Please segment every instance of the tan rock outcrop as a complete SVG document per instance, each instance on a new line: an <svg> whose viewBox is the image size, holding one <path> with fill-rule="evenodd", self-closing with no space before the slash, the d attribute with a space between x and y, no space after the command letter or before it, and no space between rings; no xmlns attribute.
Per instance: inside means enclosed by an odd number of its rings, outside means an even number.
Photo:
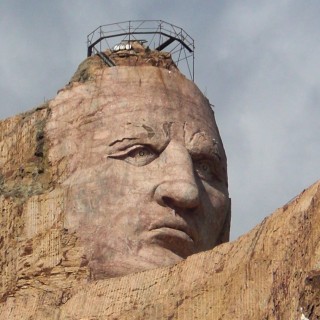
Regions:
<svg viewBox="0 0 320 320"><path fill-rule="evenodd" d="M90 284L78 282L71 290L70 280L56 269L48 269L36 278L26 280L23 286L12 286L11 291L1 305L1 316L5 319L303 319L302 314L308 319L318 319L320 314L319 288L320 268L319 225L320 199L320 183L318 182L265 220L250 232L232 243L226 243L210 251L191 256L184 261L174 266L147 271L123 277L97 281ZM53 264L54 258L48 254L48 265ZM15 274L7 269L6 275L2 273L2 277ZM75 285L74 270L69 271ZM48 245L43 247L46 252L52 252ZM50 286L45 285L50 282Z"/></svg>
<svg viewBox="0 0 320 320"><path fill-rule="evenodd" d="M319 232L320 212L320 182L317 182L283 207L278 210L250 232L232 243L226 243L210 251L191 256L184 261L172 267L153 270L125 277L101 281L85 287L63 306L61 314L62 319L146 319L319 319L320 315L320 236Z"/></svg>
<svg viewBox="0 0 320 320"><path fill-rule="evenodd" d="M316 183L269 217L247 234L233 242L223 244L211 250L193 255L175 265L146 271L112 279L94 280L84 256L84 245L65 219L72 209L68 200L73 193L72 184L86 178L80 174L72 175L82 166L81 155L85 154L88 144L81 144L84 132L91 132L97 124L96 107L107 104L105 96L96 94L108 89L108 82L104 80L112 73L117 75L119 89L117 94L121 96L121 76L131 68L123 65L121 69L105 71L99 61L94 57L84 62L68 86L59 92L55 99L29 112L0 122L0 204L1 208L0 225L0 319L179 319L305 319L320 319L320 232L320 182ZM94 156L102 149L95 141L106 137L103 131L100 136L95 136L90 147L93 175L101 160ZM164 66L161 81L175 83L180 76ZM193 91L184 83L180 86L185 93L186 102ZM139 71L154 76L153 67L140 66ZM80 139L66 139L66 133L76 136ZM137 88L142 84L137 80Z"/></svg>

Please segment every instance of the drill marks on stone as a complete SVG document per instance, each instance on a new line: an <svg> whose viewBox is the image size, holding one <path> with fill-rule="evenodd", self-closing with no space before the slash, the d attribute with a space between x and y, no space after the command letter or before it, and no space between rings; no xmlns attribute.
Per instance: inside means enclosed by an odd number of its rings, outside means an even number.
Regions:
<svg viewBox="0 0 320 320"><path fill-rule="evenodd" d="M74 319L87 316L99 319L106 319L120 317L119 319L131 319L131 307L135 305L137 310L143 305L148 309L153 308L154 303L156 306L154 312L160 312L162 315L164 310L161 303L157 305L156 302L161 295L170 295L171 290L177 285L178 279L174 278L170 279L170 268L152 270L153 276L153 281L148 280L143 272L135 274L134 277L125 277L103 280L95 283L90 286L86 286L77 294L77 298L70 304L69 301L65 304L61 314L61 319L64 319L68 315L72 314ZM146 292L152 293L146 297ZM155 311L160 307L161 310ZM92 298L88 299L89 295Z"/></svg>
<svg viewBox="0 0 320 320"><path fill-rule="evenodd" d="M13 290L15 286L17 277L17 270L16 270L18 250L17 245L20 233L22 222L20 221L20 217L18 213L18 208L12 200L0 197L0 267L0 300L5 293ZM16 248L16 250L12 250L12 248Z"/></svg>
<svg viewBox="0 0 320 320"><path fill-rule="evenodd" d="M44 236L38 243L38 244L35 248L32 259L33 265L37 265L43 269L52 268L56 266L60 261L62 257L61 249L60 230L54 229L50 229Z"/></svg>
<svg viewBox="0 0 320 320"><path fill-rule="evenodd" d="M61 243L60 234L63 227L64 197L62 191L58 189L54 189L51 193L30 198L24 206L25 226L25 236L32 241L21 259L20 264L26 264L32 267L40 266L48 268L56 266L59 262L62 256L61 249Z"/></svg>
<svg viewBox="0 0 320 320"><path fill-rule="evenodd" d="M27 162L32 155L32 150L34 150L36 140L37 132L40 123L46 119L48 111L48 109L43 109L23 118L17 123L15 117L13 120L9 119L4 121L5 122L2 134L3 138L0 143L0 157L2 161L8 165L12 166L12 164L18 165L22 163Z"/></svg>
<svg viewBox="0 0 320 320"><path fill-rule="evenodd" d="M3 138L0 142L0 159L1 173L3 177L2 190L2 194L16 198L20 198L19 201L33 194L38 194L48 187L49 181L48 177L49 171L46 169L48 164L44 156L45 148L45 138L43 130L50 112L47 103L43 108L39 108L30 112L17 116L12 120L10 119L0 122L1 127L5 132L1 132Z"/></svg>
<svg viewBox="0 0 320 320"><path fill-rule="evenodd" d="M16 127L20 120L20 117L18 116L10 118L0 121L0 140L2 140L4 139L13 132L14 132L15 127Z"/></svg>
<svg viewBox="0 0 320 320"><path fill-rule="evenodd" d="M35 196L29 199L25 206L24 210L26 217L26 236L30 238L35 236L46 231L51 228L60 228L62 224L61 219L64 207L63 201L64 202L62 190L56 189L50 193L39 196Z"/></svg>

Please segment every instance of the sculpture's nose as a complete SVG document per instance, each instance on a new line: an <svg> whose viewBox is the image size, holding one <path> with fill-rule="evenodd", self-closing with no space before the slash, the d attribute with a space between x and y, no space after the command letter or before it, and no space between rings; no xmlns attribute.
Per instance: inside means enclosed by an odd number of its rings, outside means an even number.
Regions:
<svg viewBox="0 0 320 320"><path fill-rule="evenodd" d="M157 187L155 191L155 199L160 205L181 208L193 209L200 205L199 194L199 190L195 180L192 160L187 150L184 146L177 143L171 142L163 153L165 165L165 172L163 173L162 182Z"/></svg>
<svg viewBox="0 0 320 320"><path fill-rule="evenodd" d="M167 181L158 186L155 193L155 197L157 201L160 205L164 206L193 209L199 205L199 193L197 187L193 184L186 181Z"/></svg>

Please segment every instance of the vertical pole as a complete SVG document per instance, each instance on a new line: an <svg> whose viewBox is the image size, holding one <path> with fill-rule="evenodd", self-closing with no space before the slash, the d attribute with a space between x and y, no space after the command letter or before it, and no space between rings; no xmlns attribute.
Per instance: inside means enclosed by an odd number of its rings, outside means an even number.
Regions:
<svg viewBox="0 0 320 320"><path fill-rule="evenodd" d="M130 45L131 35L131 21L129 21L129 43Z"/></svg>
<svg viewBox="0 0 320 320"><path fill-rule="evenodd" d="M195 75L194 71L195 65L194 67L195 62L195 58L194 51L195 47L194 49L194 42L193 44L193 81L196 81L194 79Z"/></svg>
<svg viewBox="0 0 320 320"><path fill-rule="evenodd" d="M161 35L162 29L162 23L160 20L160 29L159 42L158 46L160 46L162 38L162 33Z"/></svg>
<svg viewBox="0 0 320 320"><path fill-rule="evenodd" d="M87 57L89 57L89 34L87 37Z"/></svg>
<svg viewBox="0 0 320 320"><path fill-rule="evenodd" d="M100 40L102 36L101 29L103 27L100 26L99 32L100 36ZM100 46L100 53L101 51L101 39L99 44Z"/></svg>
<svg viewBox="0 0 320 320"><path fill-rule="evenodd" d="M131 31L131 21L129 21L129 47L130 45L131 33L130 35ZM131 66L131 61L129 58L130 64Z"/></svg>

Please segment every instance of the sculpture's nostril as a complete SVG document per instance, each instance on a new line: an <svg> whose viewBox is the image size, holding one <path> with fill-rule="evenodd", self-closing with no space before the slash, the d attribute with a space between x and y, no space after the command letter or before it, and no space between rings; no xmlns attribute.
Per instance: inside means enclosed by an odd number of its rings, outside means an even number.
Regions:
<svg viewBox="0 0 320 320"><path fill-rule="evenodd" d="M171 199L171 198L167 196L163 196L162 199L163 202L166 206L171 207L175 204L174 203L173 199Z"/></svg>

